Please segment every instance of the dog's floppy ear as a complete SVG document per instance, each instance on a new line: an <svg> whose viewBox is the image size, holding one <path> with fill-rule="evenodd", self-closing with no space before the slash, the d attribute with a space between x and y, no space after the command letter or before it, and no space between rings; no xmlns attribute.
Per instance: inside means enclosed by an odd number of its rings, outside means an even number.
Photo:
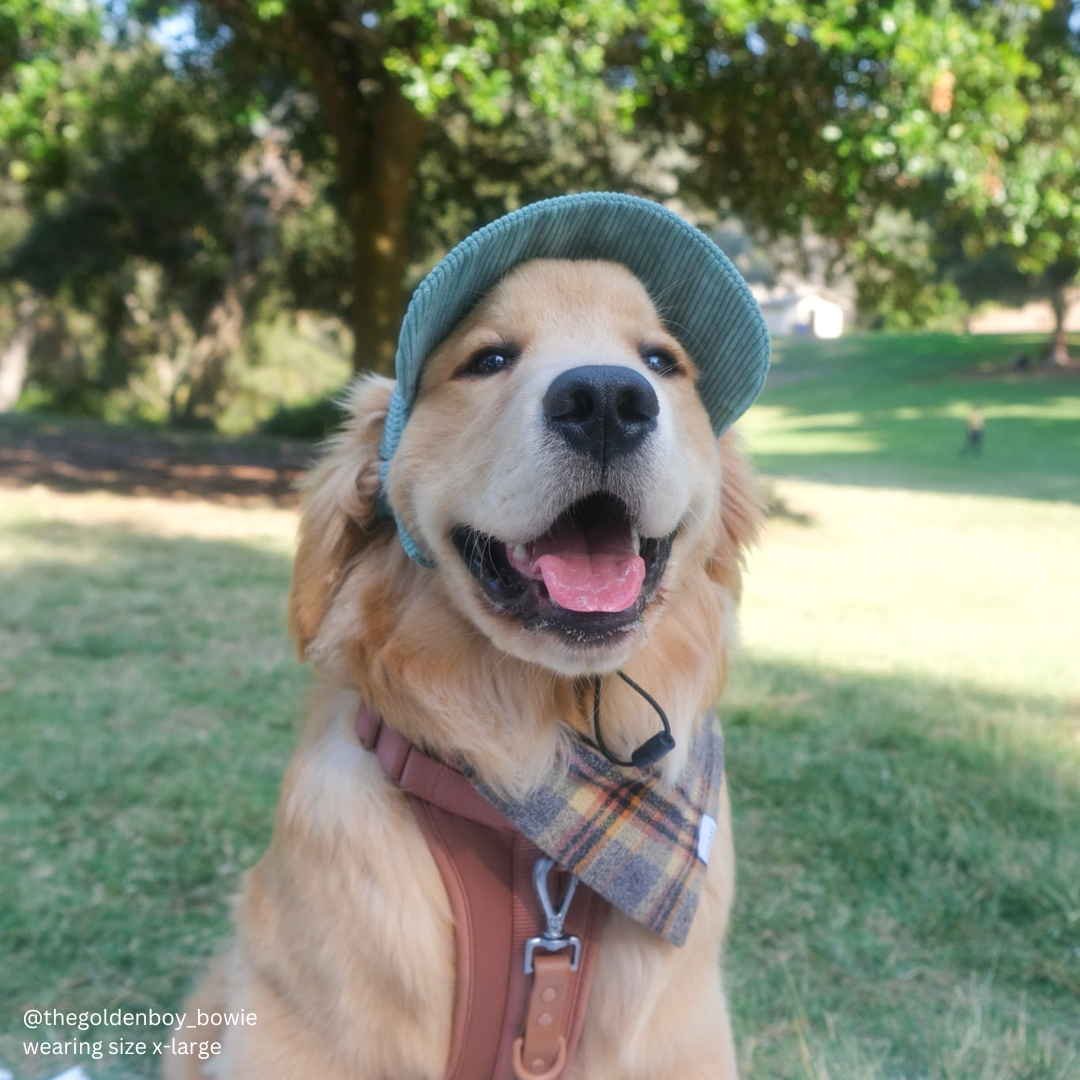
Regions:
<svg viewBox="0 0 1080 1080"><path fill-rule="evenodd" d="M763 517L764 499L760 484L742 448L741 438L732 430L728 430L719 440L721 463L720 530L716 546L707 566L708 573L716 581L732 590L737 599L741 589L741 567L746 551L757 537Z"/></svg>
<svg viewBox="0 0 1080 1080"><path fill-rule="evenodd" d="M374 375L357 380L350 389L346 401L347 419L341 431L330 440L326 454L310 471L302 483L300 530L289 601L289 627L302 658L318 630L334 592L340 586L353 560L379 529L375 506L380 484L380 444L394 381Z"/></svg>

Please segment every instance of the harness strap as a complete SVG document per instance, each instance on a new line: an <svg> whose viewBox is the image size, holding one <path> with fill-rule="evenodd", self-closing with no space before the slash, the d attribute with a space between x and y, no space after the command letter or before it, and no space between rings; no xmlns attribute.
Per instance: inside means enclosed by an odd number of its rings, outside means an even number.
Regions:
<svg viewBox="0 0 1080 1080"><path fill-rule="evenodd" d="M606 902L590 889L580 886L566 919L566 932L581 941L578 971L572 972L569 952L534 956L534 975L525 974L525 945L545 924L545 917L533 888L533 867L542 852L489 803L453 767L431 758L362 705L354 723L359 742L376 755L386 774L404 790L442 877L453 913L456 960L455 1004L449 1058L444 1080L562 1080L580 1036L593 975ZM562 873L560 883L564 889L570 875Z"/></svg>
<svg viewBox="0 0 1080 1080"><path fill-rule="evenodd" d="M382 720L365 705L361 705L355 720L355 731L359 742L366 750L374 752L388 777L408 794L448 812L487 827L512 833L517 831L504 815L481 796L460 771L426 754L397 731L383 724Z"/></svg>
<svg viewBox="0 0 1080 1080"><path fill-rule="evenodd" d="M515 1040L513 1066L516 1080L553 1080L562 1072L567 1060L566 1038L562 1033L565 1019L564 1014L569 1004L572 975L570 957L564 954L537 957L534 962L534 979L526 1015L524 1035Z"/></svg>

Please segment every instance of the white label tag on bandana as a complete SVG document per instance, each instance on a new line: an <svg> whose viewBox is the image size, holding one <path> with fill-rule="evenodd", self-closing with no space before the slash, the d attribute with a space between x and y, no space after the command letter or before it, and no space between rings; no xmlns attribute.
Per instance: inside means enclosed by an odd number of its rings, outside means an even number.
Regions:
<svg viewBox="0 0 1080 1080"><path fill-rule="evenodd" d="M707 814L703 814L699 825L697 845L697 855L707 866L717 827L716 819Z"/></svg>

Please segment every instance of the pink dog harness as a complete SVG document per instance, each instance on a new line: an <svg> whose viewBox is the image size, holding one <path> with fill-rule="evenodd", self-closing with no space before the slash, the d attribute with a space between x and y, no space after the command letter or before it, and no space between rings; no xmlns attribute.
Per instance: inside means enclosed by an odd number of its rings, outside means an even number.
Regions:
<svg viewBox="0 0 1080 1080"><path fill-rule="evenodd" d="M565 768L555 770L543 788L519 801L507 800L484 784L463 760L457 767L429 756L362 705L354 722L358 739L408 797L441 874L451 904L457 954L457 981L451 1055L446 1080L555 1080L562 1077L579 1038L603 921L608 902L676 946L684 944L700 897L717 822L723 771L723 741L717 716L708 715L694 733L686 766L675 783L666 783L656 767L624 767L581 738L567 744ZM562 899L557 908L548 889L551 875L560 882Z"/></svg>
<svg viewBox="0 0 1080 1080"><path fill-rule="evenodd" d="M456 990L450 1054L444 1080L562 1080L580 1039L607 904L598 894L565 872L552 872L555 863L481 795L462 772L428 755L388 726L367 707L361 706L354 724L360 745L374 753L388 776L407 796L440 872L452 908L456 953ZM548 891L550 877L561 879L563 897L557 908Z"/></svg>

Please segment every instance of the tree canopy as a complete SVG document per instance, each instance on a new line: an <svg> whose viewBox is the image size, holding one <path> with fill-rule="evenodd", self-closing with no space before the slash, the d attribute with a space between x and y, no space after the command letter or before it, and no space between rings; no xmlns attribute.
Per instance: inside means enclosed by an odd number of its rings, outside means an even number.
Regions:
<svg viewBox="0 0 1080 1080"><path fill-rule="evenodd" d="M875 219L883 205L935 220L935 230L962 220L975 231L1000 209L1011 216L999 235L1025 273L1041 273L1060 233L1060 217L1049 219L1050 206L1080 206L1062 187L1077 181L1064 154L1056 177L1046 175L1047 142L1071 126L1076 39L1068 28L1072 5L901 0L890 3L649 0L641 3L467 2L448 4L411 0L358 9L344 2L235 4L228 0L204 0L202 10L215 14L238 36L274 43L314 85L346 182L354 172L391 191L355 190L355 286L385 277L399 282L402 268L378 254L401 249L400 233L416 222L401 206L411 162L454 124L495 139L497 154L514 169L521 150L514 133L546 132L545 156L558 159L558 140L579 153L577 185L600 183L651 193L673 182L684 202L707 213L719 207L770 233L797 234L808 221L862 271L900 271L901 258ZM358 334L360 356L387 358L399 311L386 296L367 335ZM548 184L497 184L499 208L560 189ZM393 119L358 133L353 117L378 115L393 109ZM376 237L361 210L383 205ZM444 143L443 160L451 173L460 161ZM476 138L466 141L462 158L476 154ZM381 167L369 169L371 146Z"/></svg>
<svg viewBox="0 0 1080 1080"><path fill-rule="evenodd" d="M65 292L95 317L120 376L140 351L172 359L171 411L212 410L215 377L249 313L265 302L344 315L352 330L356 365L389 368L406 293L424 267L476 224L533 198L587 188L615 188L677 199L693 214L734 215L763 235L801 237L807 228L832 242L836 264L854 274L866 301L915 309L931 290L925 269L988 259L1060 301L1080 266L1080 182L1077 177L1080 22L1072 0L878 0L636 0L389 0L360 4L347 0L135 0L109 7L71 0L11 0L0 17L0 154L4 168L4 272L49 296ZM957 277L969 292L994 285L978 274Z"/></svg>

